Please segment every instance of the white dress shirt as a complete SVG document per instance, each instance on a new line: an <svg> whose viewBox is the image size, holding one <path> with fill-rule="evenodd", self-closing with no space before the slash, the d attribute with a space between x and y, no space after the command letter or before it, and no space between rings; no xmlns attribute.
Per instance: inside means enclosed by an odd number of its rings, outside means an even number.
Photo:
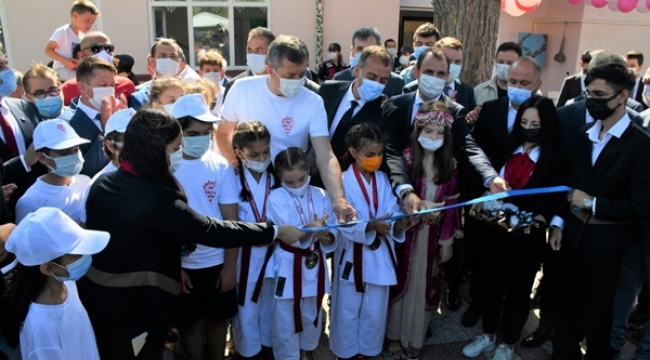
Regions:
<svg viewBox="0 0 650 360"><path fill-rule="evenodd" d="M415 120L415 117L418 111L421 104L425 102L423 98L421 97L419 89L416 93L414 104L412 109L410 125L412 126Z"/></svg>
<svg viewBox="0 0 650 360"><path fill-rule="evenodd" d="M512 103L509 101L508 113L507 118L507 124L508 134L510 134L514 127L516 117L517 113L518 110L514 108Z"/></svg>
<svg viewBox="0 0 650 360"><path fill-rule="evenodd" d="M80 99L78 103L78 106L77 111L81 110L82 111L89 117L98 128L102 133L103 131L102 125L101 121L96 119L97 115L101 112L93 108L91 108L85 105Z"/></svg>
<svg viewBox="0 0 650 360"><path fill-rule="evenodd" d="M348 90L342 99L340 103L329 130L330 136L330 140L333 136L335 131L343 116L351 107L352 101L356 101L358 103L357 107L353 110L353 116L357 114L366 102L362 99L356 99L352 90L353 81Z"/></svg>
<svg viewBox="0 0 650 360"><path fill-rule="evenodd" d="M581 79L580 83L582 91L583 93L586 89L585 81L586 77L586 74L583 72L580 77Z"/></svg>

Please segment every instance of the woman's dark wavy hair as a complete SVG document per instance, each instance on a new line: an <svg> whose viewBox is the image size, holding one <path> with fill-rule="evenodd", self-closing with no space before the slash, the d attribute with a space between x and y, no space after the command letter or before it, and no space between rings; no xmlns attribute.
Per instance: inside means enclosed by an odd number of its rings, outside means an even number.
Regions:
<svg viewBox="0 0 650 360"><path fill-rule="evenodd" d="M132 167L137 176L158 182L176 191L180 198L186 201L186 197L180 185L169 170L168 154L165 148L181 134L181 126L167 111L150 108L140 108L133 117L128 126L124 136L124 145L119 157L121 161L128 161Z"/></svg>
<svg viewBox="0 0 650 360"><path fill-rule="evenodd" d="M374 142L385 144L385 140L378 126L372 123L362 123L351 127L346 136L346 150L341 159L341 168L346 169L356 161L352 156L349 150L350 147L354 148L357 152L361 150L362 147L369 143ZM382 161L385 161L385 157Z"/></svg>
<svg viewBox="0 0 650 360"><path fill-rule="evenodd" d="M510 157L516 149L524 143L522 136L521 120L524 113L527 109L533 108L537 110L540 120L541 132L538 143L540 147L540 156L535 168L535 172L541 175L547 181L553 183L560 181L558 171L554 171L558 162L562 162L559 122L559 118L553 101L546 97L534 95L521 104L517 112L513 129L511 133L507 137L505 145L499 153L498 159L506 159Z"/></svg>
<svg viewBox="0 0 650 360"><path fill-rule="evenodd" d="M48 280L48 276L44 275L40 270L40 265L34 266L25 266L19 263L16 266L10 285L9 311L5 312L8 316L7 323L10 334L6 334L12 338L18 338L23 325L29 310L30 306L46 288Z"/></svg>
<svg viewBox="0 0 650 360"><path fill-rule="evenodd" d="M238 149L242 151L251 143L265 140L270 142L271 138L270 133L264 124L259 121L250 121L238 125L233 134L232 143L233 149ZM245 176L244 171L239 171L240 184L242 189L240 193L240 199L246 203L252 196L246 188L245 183ZM280 181L275 173L273 164L271 163L267 169L267 170L274 179L275 187L279 186ZM240 169L243 169L244 164L242 160L238 158Z"/></svg>

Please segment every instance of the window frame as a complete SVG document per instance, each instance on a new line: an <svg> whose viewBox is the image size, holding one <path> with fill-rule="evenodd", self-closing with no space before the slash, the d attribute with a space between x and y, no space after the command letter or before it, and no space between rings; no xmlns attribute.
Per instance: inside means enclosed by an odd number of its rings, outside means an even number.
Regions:
<svg viewBox="0 0 650 360"><path fill-rule="evenodd" d="M155 8L164 7L183 7L187 8L188 35L188 42L189 54L185 54L188 62L187 64L193 68L198 70L198 66L195 52L193 51L195 43L193 21L193 6L208 7L228 7L229 35L229 42L232 47L230 50L229 59L226 59L228 66L228 70L244 70L248 67L245 65L234 65L236 56L234 26L235 8L245 7L256 8L266 8L267 20L268 28L272 28L272 8L271 4L272 0L266 0L263 2L248 2L233 0L212 1L192 0L161 0L157 1L153 0L149 0L148 5L149 27L151 44L156 41L155 20ZM0 0L0 9L2 11L2 0ZM0 11L0 15L5 13Z"/></svg>

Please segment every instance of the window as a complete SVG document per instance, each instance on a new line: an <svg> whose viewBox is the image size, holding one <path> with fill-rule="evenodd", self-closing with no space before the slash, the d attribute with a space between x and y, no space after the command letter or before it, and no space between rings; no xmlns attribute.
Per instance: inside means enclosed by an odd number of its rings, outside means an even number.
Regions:
<svg viewBox="0 0 650 360"><path fill-rule="evenodd" d="M269 0L149 0L151 13L152 43L157 38L166 37L175 39L183 50L188 64L196 67L198 56L209 49L215 49L221 52L230 67L235 66L246 66L246 49L247 35L250 29L260 26L269 27Z"/></svg>

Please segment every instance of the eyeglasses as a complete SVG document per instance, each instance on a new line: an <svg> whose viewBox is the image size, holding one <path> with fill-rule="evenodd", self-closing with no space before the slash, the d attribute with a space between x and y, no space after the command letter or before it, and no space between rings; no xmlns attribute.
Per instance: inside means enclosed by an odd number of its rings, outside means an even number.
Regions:
<svg viewBox="0 0 650 360"><path fill-rule="evenodd" d="M91 45L83 49L83 51L90 49L90 51L94 54L96 54L104 50L108 53L111 54L114 52L115 48L116 47L112 44L104 43L92 43Z"/></svg>
<svg viewBox="0 0 650 360"><path fill-rule="evenodd" d="M42 99L48 96L55 97L55 96L59 96L61 92L61 89L56 87L52 87L46 91L40 90L37 91L32 94L31 95L38 99Z"/></svg>
<svg viewBox="0 0 650 360"><path fill-rule="evenodd" d="M602 92L597 90L593 92L593 93L587 90L586 89L583 93L586 99L587 98L598 98L596 99L607 98L612 99L620 94L620 92L616 92L611 94L606 94Z"/></svg>

